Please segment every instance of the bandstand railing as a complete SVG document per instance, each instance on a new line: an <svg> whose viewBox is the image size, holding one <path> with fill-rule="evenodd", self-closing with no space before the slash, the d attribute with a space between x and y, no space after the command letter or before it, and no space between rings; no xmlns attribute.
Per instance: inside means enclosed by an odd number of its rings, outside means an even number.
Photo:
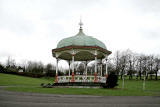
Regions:
<svg viewBox="0 0 160 107"><path fill-rule="evenodd" d="M75 75L74 78L74 82L89 82L87 83L91 82L94 82L95 78L95 76L89 76L79 75ZM71 82L72 78L72 76L58 76L58 83L64 83ZM97 82L100 83L106 83L106 77L98 76L97 77Z"/></svg>

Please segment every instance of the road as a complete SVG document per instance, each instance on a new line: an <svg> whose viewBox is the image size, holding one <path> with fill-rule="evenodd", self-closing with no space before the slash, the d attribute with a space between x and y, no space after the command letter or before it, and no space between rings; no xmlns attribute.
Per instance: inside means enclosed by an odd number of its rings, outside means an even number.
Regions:
<svg viewBox="0 0 160 107"><path fill-rule="evenodd" d="M98 96L80 95L64 95L46 94L33 93L19 92L14 92L6 91L2 89L0 89L0 107L107 107L105 106L110 107L160 107L160 96L153 97L151 96Z"/></svg>

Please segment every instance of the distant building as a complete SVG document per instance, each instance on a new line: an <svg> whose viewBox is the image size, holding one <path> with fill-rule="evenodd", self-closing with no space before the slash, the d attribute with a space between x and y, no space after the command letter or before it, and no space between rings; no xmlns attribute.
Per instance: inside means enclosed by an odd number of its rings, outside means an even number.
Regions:
<svg viewBox="0 0 160 107"><path fill-rule="evenodd" d="M19 69L18 72L23 72L23 69Z"/></svg>

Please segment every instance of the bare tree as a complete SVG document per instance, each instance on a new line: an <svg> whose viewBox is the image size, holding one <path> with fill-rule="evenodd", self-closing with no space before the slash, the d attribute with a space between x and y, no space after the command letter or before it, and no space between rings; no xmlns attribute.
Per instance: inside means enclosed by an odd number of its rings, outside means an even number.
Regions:
<svg viewBox="0 0 160 107"><path fill-rule="evenodd" d="M142 77L142 67L143 55L139 55L138 57L137 55L137 67L136 65L137 69L138 74L137 74L140 78L141 81Z"/></svg>
<svg viewBox="0 0 160 107"><path fill-rule="evenodd" d="M135 72L135 68L136 66L135 65L137 60L136 56L131 50L127 50L126 53L127 63L126 64L126 68L128 72L126 73L129 75L129 79L132 79L132 77Z"/></svg>
<svg viewBox="0 0 160 107"><path fill-rule="evenodd" d="M35 62L29 61L27 65L26 70L27 72L38 73L43 73L44 67L43 63L41 62Z"/></svg>
<svg viewBox="0 0 160 107"><path fill-rule="evenodd" d="M15 60L10 57L9 56L6 63L6 67L7 71L12 72L17 72L18 70L18 66L17 68Z"/></svg>
<svg viewBox="0 0 160 107"><path fill-rule="evenodd" d="M10 57L9 56L6 63L6 67L10 67L15 68L16 67L16 63L15 60Z"/></svg>
<svg viewBox="0 0 160 107"><path fill-rule="evenodd" d="M154 62L155 64L154 57L155 56L151 55L149 56L148 57L148 64L147 68L148 70L148 74L150 74L150 78L152 81L152 76L154 73L153 68L154 70L153 66L154 68Z"/></svg>
<svg viewBox="0 0 160 107"><path fill-rule="evenodd" d="M80 62L78 65L77 70L80 75L84 75L83 74L85 70L85 67L83 62Z"/></svg>
<svg viewBox="0 0 160 107"><path fill-rule="evenodd" d="M146 76L146 80L148 77L147 69L148 63L148 56L144 55L142 57L142 67L143 75Z"/></svg>
<svg viewBox="0 0 160 107"><path fill-rule="evenodd" d="M158 79L157 75L160 68L160 58L157 56L155 59L155 69L154 70L156 75L155 79L158 80Z"/></svg>
<svg viewBox="0 0 160 107"><path fill-rule="evenodd" d="M53 65L49 63L49 64L46 65L44 69L46 70L44 70L45 72L45 76L47 77L51 76L55 76L55 66L53 66Z"/></svg>
<svg viewBox="0 0 160 107"><path fill-rule="evenodd" d="M120 72L120 51L116 51L113 59L114 60L113 63L115 67L116 72L117 76Z"/></svg>

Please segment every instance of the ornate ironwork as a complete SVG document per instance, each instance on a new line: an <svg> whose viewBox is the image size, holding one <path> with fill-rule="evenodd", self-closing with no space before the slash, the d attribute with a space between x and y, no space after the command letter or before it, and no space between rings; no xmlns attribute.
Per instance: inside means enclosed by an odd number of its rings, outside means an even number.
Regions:
<svg viewBox="0 0 160 107"><path fill-rule="evenodd" d="M74 77L74 81L77 82L94 82L95 78L95 76L85 76L79 75L75 75ZM58 76L58 83L63 83L72 82L72 76ZM98 76L97 77L97 82L100 83L106 83L106 77Z"/></svg>

